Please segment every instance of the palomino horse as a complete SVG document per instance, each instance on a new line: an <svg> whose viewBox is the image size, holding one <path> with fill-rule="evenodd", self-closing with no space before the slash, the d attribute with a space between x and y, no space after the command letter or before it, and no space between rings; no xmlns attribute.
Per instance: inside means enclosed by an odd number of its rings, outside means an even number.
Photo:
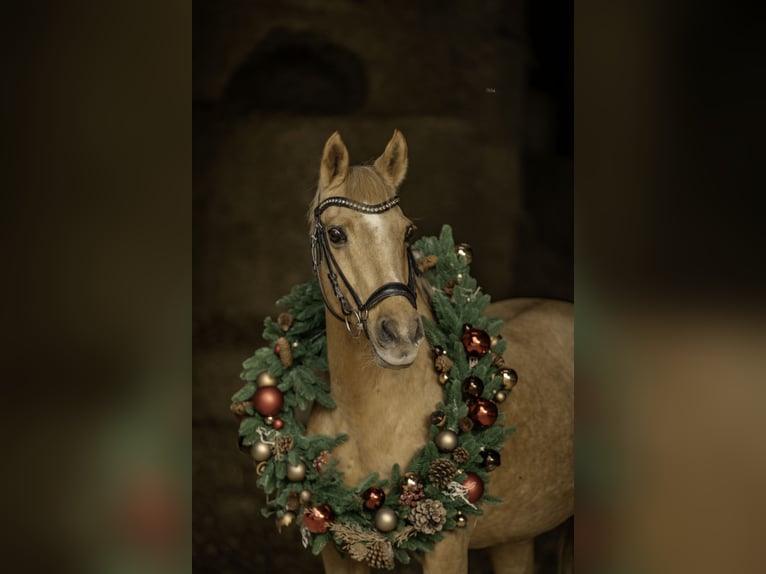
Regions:
<svg viewBox="0 0 766 574"><path fill-rule="evenodd" d="M394 462L404 466L428 438L425 422L443 393L435 381L431 352L424 338L421 316L432 317L428 302L428 286L412 281L406 239L412 224L397 205L374 211L366 207L391 201L405 176L408 162L406 140L397 130L382 155L370 166L349 166L349 154L337 131L327 140L321 162L318 189L310 211L313 233L316 213L320 211L325 253L317 271L325 295L328 360L334 409L314 408L308 426L310 434L348 434L350 439L333 451L349 484L355 484L374 471L387 478ZM425 574L467 573L469 548L489 548L495 573L533 573L533 537L557 526L573 514L573 305L564 302L533 299L512 299L492 304L487 312L506 321L502 335L508 342L505 361L519 373L519 382L509 399L500 405L515 433L507 439L503 453L504 464L493 471L489 492L503 499L502 505L484 507L485 514L470 520L467 528L450 531L421 562ZM368 565L341 557L330 544L321 553L328 573L368 573ZM350 199L322 204L329 197ZM417 288L417 309L412 293Z"/></svg>

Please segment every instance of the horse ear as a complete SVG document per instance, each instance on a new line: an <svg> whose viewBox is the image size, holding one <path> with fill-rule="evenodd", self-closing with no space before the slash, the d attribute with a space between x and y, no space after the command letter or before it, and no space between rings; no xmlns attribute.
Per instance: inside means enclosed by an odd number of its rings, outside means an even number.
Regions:
<svg viewBox="0 0 766 574"><path fill-rule="evenodd" d="M349 166L349 155L346 147L341 138L340 134L336 130L328 139L325 145L320 166L320 189L324 189L334 183L343 181L347 174Z"/></svg>
<svg viewBox="0 0 766 574"><path fill-rule="evenodd" d="M408 164L407 145L405 138L399 130L395 129L392 137L382 155L375 161L374 166L378 173L390 182L394 187L398 187L404 179L406 174Z"/></svg>

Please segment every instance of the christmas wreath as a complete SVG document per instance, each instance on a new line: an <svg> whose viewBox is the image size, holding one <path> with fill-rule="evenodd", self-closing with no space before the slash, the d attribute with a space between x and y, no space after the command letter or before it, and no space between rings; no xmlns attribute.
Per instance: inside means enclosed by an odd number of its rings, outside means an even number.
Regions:
<svg viewBox="0 0 766 574"><path fill-rule="evenodd" d="M445 224L439 237L424 237L411 246L419 269L432 287L431 300L435 321L424 320L424 328L434 356L434 384L442 384L443 396L430 417L427 442L404 468L394 463L389 480L382 480L376 472L355 486L346 485L335 461L329 461L329 453L348 436L309 436L295 409L304 410L314 401L328 408L335 407L325 375L327 370L324 302L316 279L296 286L277 304L287 310L274 319L266 318L264 337L272 346L260 348L242 364L244 385L232 398L231 410L240 418L239 448L255 460L259 486L268 494L268 505L261 510L265 517L276 515L278 528L299 522L303 543L317 555L330 540L355 560L364 561L377 568L394 568L395 559L408 564L411 552L427 553L446 531L466 526L469 516L483 513L478 504L501 502L484 491L491 471L501 463L500 454L505 439L514 429L505 428L496 404L505 400L518 380L516 372L505 365L502 356L506 343L501 336L502 320L483 316L490 301L470 275L471 249L467 244L454 245L451 228Z"/></svg>

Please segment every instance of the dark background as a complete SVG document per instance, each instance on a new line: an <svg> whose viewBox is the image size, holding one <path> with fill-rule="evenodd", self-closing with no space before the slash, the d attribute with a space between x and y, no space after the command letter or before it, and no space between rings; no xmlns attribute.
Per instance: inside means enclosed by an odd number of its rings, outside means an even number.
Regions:
<svg viewBox="0 0 766 574"><path fill-rule="evenodd" d="M305 214L314 191L323 144L335 129L341 133L354 164L380 155L396 127L404 133L409 145L409 173L400 191L403 210L417 221L421 234L437 234L443 222L452 225L456 241L470 243L474 249L473 273L495 300L513 296L541 296L573 300L573 212L572 5L568 2L448 2L435 7L417 2L242 2L201 0L194 3L193 44L194 407L193 554L195 572L316 571L320 561L301 549L295 527L279 536L273 523L258 513L265 497L257 488L253 463L236 450L237 424L228 409L229 398L239 387L240 365L261 343L263 317L276 313L275 300L311 275ZM481 553L472 553L472 571L487 571L487 563ZM545 546L538 550L546 572L550 567Z"/></svg>

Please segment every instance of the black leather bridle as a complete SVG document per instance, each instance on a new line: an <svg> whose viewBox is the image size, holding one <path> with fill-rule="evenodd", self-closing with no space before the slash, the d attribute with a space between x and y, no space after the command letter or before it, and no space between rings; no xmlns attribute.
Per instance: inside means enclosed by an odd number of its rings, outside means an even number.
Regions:
<svg viewBox="0 0 766 574"><path fill-rule="evenodd" d="M361 332L367 330L366 324L369 310L388 297L399 295L404 296L416 308L416 268L411 250L407 246L408 274L408 283L394 282L387 283L379 287L363 302L358 295L344 274L333 254L328 243L327 231L321 219L321 214L328 208L332 206L344 207L364 214L373 215L380 214L398 205L399 197L395 196L384 202L374 205L348 199L344 197L334 196L321 201L314 210L314 230L311 243L311 249L314 273L318 275L320 263L325 259L328 271L327 275L335 297L339 301L341 313L339 313L331 306L320 280L319 284L326 307L339 320L344 321L349 332L353 337L358 337ZM354 301L355 307L350 304L340 287L339 278ZM352 327L350 321L354 321L355 331Z"/></svg>

